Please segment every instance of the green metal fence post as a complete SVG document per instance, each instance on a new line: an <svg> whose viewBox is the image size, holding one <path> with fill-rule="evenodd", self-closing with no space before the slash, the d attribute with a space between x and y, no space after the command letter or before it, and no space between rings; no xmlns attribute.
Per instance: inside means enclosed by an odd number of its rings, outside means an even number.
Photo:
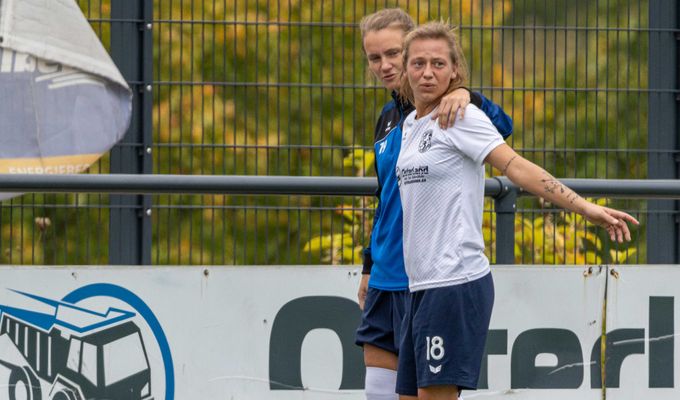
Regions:
<svg viewBox="0 0 680 400"><path fill-rule="evenodd" d="M494 197L495 202L496 222L496 264L514 264L514 223L517 206L517 191L507 177L493 177L500 182L501 190L500 194Z"/></svg>
<svg viewBox="0 0 680 400"><path fill-rule="evenodd" d="M676 0L659 0L649 2L649 61L648 148L650 149L648 171L648 179L675 179L679 178L677 152L679 148L678 135L678 110L679 100L677 92L678 86L679 65L677 60L679 38L678 33L671 30L677 30L680 25L678 17L678 8ZM647 249L647 262L655 264L671 264L680 262L680 253L678 223L678 202L674 200L656 200L648 202Z"/></svg>
<svg viewBox="0 0 680 400"><path fill-rule="evenodd" d="M152 174L151 144L152 140L152 67L153 60L152 45L152 0L116 0L111 3L111 49L112 57L133 90L133 108L130 126L123 140L111 152L111 173ZM110 218L109 263L114 264L146 265L151 263L152 232L151 227L151 197L138 195L111 195L110 200L111 205Z"/></svg>

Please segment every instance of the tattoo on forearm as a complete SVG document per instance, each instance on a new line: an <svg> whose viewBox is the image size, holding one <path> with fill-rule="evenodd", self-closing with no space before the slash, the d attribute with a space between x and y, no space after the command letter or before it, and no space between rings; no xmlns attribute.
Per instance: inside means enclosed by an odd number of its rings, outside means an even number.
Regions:
<svg viewBox="0 0 680 400"><path fill-rule="evenodd" d="M505 175L507 170L510 165L515 159L517 156L518 155L514 155L506 164L501 172L502 172L502 175Z"/></svg>
<svg viewBox="0 0 680 400"><path fill-rule="evenodd" d="M570 204L573 204L576 200L580 198L580 196L574 192L573 191L569 191L571 192L567 195L567 198L570 202Z"/></svg>
<svg viewBox="0 0 680 400"><path fill-rule="evenodd" d="M544 191L553 194L558 192L561 194L565 195L566 199L567 199L571 205L581 197L570 189L546 172L543 173L547 176L540 181L544 184Z"/></svg>

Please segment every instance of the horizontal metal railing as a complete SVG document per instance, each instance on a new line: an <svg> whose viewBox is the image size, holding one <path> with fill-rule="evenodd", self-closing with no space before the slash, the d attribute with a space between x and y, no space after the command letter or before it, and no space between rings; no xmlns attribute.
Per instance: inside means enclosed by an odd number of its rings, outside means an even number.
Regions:
<svg viewBox="0 0 680 400"><path fill-rule="evenodd" d="M119 174L101 175L93 174L71 175L40 175L0 174L0 192L62 193L66 192L130 194L211 194L268 195L373 195L378 186L375 178L341 177L278 176L265 176L231 175L227 176L207 175L153 175ZM612 198L669 199L680 199L680 180L565 179L560 181L582 195L597 196ZM503 176L485 179L485 195L493 197L502 196L512 191L519 195L529 195Z"/></svg>
<svg viewBox="0 0 680 400"><path fill-rule="evenodd" d="M88 174L76 175L0 175L0 192L63 193L95 193L151 195L164 194L217 194L252 195L372 196L377 188L376 178L342 177L277 176L157 175L115 174L105 175ZM631 180L609 179L561 179L560 181L582 195L592 197L652 199L680 199L680 180ZM485 180L485 195L494 198L496 218L496 263L514 263L515 219L518 197L530 195L505 177L494 177Z"/></svg>

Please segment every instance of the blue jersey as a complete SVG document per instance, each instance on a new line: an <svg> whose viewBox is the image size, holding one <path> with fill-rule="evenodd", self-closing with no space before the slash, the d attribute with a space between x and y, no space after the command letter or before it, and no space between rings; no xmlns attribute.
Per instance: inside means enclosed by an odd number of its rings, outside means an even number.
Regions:
<svg viewBox="0 0 680 400"><path fill-rule="evenodd" d="M374 146L375 156L375 165L378 182L378 189L376 193L378 204L375 214L370 245L364 251L364 263L370 270L369 286L377 289L393 291L408 289L408 280L405 270L403 252L403 217L399 192L395 171L401 145L403 121L408 114L414 110L414 105L402 100L393 92L393 99L384 106L376 126ZM471 93L471 101L486 114L504 138L508 137L512 132L512 120L501 108L478 93Z"/></svg>

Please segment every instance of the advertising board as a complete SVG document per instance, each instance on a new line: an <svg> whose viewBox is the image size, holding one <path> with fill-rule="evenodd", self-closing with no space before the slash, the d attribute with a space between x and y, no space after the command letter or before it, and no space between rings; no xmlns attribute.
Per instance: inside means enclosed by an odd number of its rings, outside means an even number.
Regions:
<svg viewBox="0 0 680 400"><path fill-rule="evenodd" d="M314 266L284 267L111 267L0 267L0 388L0 398L61 399L129 398L134 399L363 399L364 369L361 349L354 344L354 332L361 317L355 294L360 279L359 268ZM465 399L602 399L604 381L607 399L675 399L680 395L675 376L679 370L675 336L675 298L680 290L673 282L680 270L673 266L601 267L493 266L496 298L478 392L464 392ZM601 345L603 332L607 332L605 349Z"/></svg>

